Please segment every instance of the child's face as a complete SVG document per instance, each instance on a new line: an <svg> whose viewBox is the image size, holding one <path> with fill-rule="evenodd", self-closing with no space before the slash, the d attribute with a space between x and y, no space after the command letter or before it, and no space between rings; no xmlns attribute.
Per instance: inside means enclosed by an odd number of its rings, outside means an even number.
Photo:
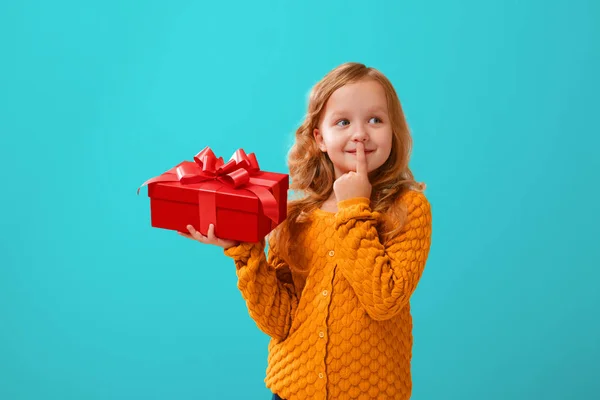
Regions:
<svg viewBox="0 0 600 400"><path fill-rule="evenodd" d="M336 179L345 173L356 170L356 143L362 140L364 144L369 172L375 170L385 163L390 154L392 145L392 128L389 120L386 97L383 87L375 80L362 80L356 83L348 84L336 90L330 97L327 102L318 128L313 132L320 149L328 154L334 166Z"/></svg>

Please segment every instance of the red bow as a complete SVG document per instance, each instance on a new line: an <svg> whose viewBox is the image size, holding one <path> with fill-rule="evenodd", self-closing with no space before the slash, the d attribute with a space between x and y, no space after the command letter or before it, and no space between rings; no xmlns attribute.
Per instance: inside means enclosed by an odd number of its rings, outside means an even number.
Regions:
<svg viewBox="0 0 600 400"><path fill-rule="evenodd" d="M183 185L198 183L211 180L220 182L236 189L241 188L249 190L256 194L261 201L265 215L277 223L279 216L279 208L276 200L271 192L265 188L252 183L252 176L260 171L257 159L254 153L247 155L243 149L236 150L228 162L224 163L222 157L217 158L211 149L207 146L193 158L195 162L186 161L161 175L150 179L143 183L137 190L138 195L141 188L146 185L159 182L179 182Z"/></svg>

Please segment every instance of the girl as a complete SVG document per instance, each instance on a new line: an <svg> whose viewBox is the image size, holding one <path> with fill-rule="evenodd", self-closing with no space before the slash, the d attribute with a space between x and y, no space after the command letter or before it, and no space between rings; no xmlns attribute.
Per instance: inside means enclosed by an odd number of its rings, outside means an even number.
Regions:
<svg viewBox="0 0 600 400"><path fill-rule="evenodd" d="M330 72L312 89L305 120L296 132L296 141L289 154L288 163L292 183L290 189L305 192L303 198L288 202L288 219L268 235L268 253L265 257L265 240L255 243L238 243L217 238L212 225L205 237L188 225L189 234L182 235L201 242L220 246L235 263L239 289L257 326L271 337L265 383L274 393L273 399L409 399L411 394L412 320L409 301L424 270L431 243L431 208L424 194L424 184L416 183L408 166L412 142L399 99L390 81L376 70L357 63L345 63Z"/></svg>

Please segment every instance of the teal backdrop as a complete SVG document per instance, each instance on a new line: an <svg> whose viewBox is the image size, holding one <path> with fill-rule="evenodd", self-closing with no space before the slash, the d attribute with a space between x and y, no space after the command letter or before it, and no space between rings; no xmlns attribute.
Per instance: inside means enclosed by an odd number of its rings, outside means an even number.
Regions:
<svg viewBox="0 0 600 400"><path fill-rule="evenodd" d="M433 241L426 271L412 300L414 320L413 399L591 399L599 396L600 214L598 203L600 52L600 3L591 0L551 1L301 1L204 2L184 1L19 1L0 4L0 161L2 225L0 247L0 400L78 399L269 399L264 382L268 339L251 320L238 289L234 265L219 249L184 239L173 232L150 227L147 191L136 194L137 186L208 146L227 159L238 147L257 154L262 169L286 173L286 155L305 110L309 88L331 69L345 61L359 61L378 68L392 80L404 105L415 143L411 166L418 180L426 182L433 213Z"/></svg>

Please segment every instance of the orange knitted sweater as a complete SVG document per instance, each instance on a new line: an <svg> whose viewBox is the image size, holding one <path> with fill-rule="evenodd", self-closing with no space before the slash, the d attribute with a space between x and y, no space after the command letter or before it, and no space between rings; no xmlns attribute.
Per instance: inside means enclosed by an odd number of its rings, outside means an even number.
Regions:
<svg viewBox="0 0 600 400"><path fill-rule="evenodd" d="M265 257L265 239L258 243L242 243L223 252L235 261L239 289L247 305L250 315L262 331L271 337L265 381L267 387L286 400L365 399L409 399L411 394L412 320L409 300L421 276L428 256L431 240L431 206L422 193L410 190L398 198L407 206L408 215L401 232L384 246L380 241L375 224L381 214L371 211L369 198L354 198L339 202L337 213L315 210L310 216L310 222L296 240L303 253L294 260L300 268L310 267L303 277L278 257L277 244L270 239L268 253Z"/></svg>

